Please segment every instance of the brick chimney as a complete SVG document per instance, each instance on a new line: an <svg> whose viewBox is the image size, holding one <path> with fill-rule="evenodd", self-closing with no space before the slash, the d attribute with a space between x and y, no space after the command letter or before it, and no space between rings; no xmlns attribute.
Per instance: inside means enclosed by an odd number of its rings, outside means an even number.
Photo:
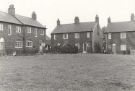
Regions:
<svg viewBox="0 0 135 91"><path fill-rule="evenodd" d="M79 24L80 20L79 22L79 17L76 16L74 20L75 25L76 24Z"/></svg>
<svg viewBox="0 0 135 91"><path fill-rule="evenodd" d="M108 17L108 24L111 23L111 19L112 18Z"/></svg>
<svg viewBox="0 0 135 91"><path fill-rule="evenodd" d="M60 26L60 20L58 18L57 22L57 26Z"/></svg>
<svg viewBox="0 0 135 91"><path fill-rule="evenodd" d="M32 14L32 18L33 20L37 20L37 16L35 12L33 10Z"/></svg>
<svg viewBox="0 0 135 91"><path fill-rule="evenodd" d="M100 16L96 15L95 20L96 23L99 23L99 17Z"/></svg>
<svg viewBox="0 0 135 91"><path fill-rule="evenodd" d="M132 13L131 16L131 21L134 21L135 17L134 19L134 13Z"/></svg>
<svg viewBox="0 0 135 91"><path fill-rule="evenodd" d="M11 4L10 6L9 4L8 13L9 14L13 16L15 16L15 9L13 4Z"/></svg>

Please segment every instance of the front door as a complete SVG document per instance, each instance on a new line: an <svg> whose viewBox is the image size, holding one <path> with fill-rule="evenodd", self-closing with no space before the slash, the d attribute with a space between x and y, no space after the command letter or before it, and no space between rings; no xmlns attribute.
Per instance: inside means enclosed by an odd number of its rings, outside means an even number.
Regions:
<svg viewBox="0 0 135 91"><path fill-rule="evenodd" d="M83 43L83 53L86 53L87 48L86 43Z"/></svg>
<svg viewBox="0 0 135 91"><path fill-rule="evenodd" d="M112 53L115 54L116 54L116 44L114 44L116 43L112 44Z"/></svg>

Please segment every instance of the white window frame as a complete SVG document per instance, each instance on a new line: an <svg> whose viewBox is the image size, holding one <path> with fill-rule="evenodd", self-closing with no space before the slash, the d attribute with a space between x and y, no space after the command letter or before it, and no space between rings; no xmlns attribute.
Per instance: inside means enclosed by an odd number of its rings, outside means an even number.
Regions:
<svg viewBox="0 0 135 91"><path fill-rule="evenodd" d="M74 33L76 39L80 38L80 34L78 33Z"/></svg>
<svg viewBox="0 0 135 91"><path fill-rule="evenodd" d="M3 25L4 24L0 23L0 31L3 31Z"/></svg>
<svg viewBox="0 0 135 91"><path fill-rule="evenodd" d="M122 39L126 39L126 32L121 32L120 35L121 40Z"/></svg>
<svg viewBox="0 0 135 91"><path fill-rule="evenodd" d="M40 31L40 35L44 35L45 33L45 32L42 28Z"/></svg>
<svg viewBox="0 0 135 91"><path fill-rule="evenodd" d="M33 42L28 40L26 42L26 47L33 47ZM31 43L31 45L27 44L30 43Z"/></svg>
<svg viewBox="0 0 135 91"><path fill-rule="evenodd" d="M68 33L64 34L63 35L63 39L68 39Z"/></svg>
<svg viewBox="0 0 135 91"><path fill-rule="evenodd" d="M87 32L87 38L90 38L90 32Z"/></svg>
<svg viewBox="0 0 135 91"><path fill-rule="evenodd" d="M27 33L32 33L31 27L27 27Z"/></svg>
<svg viewBox="0 0 135 91"><path fill-rule="evenodd" d="M56 34L54 34L53 37L54 40L56 40Z"/></svg>
<svg viewBox="0 0 135 91"><path fill-rule="evenodd" d="M8 25L8 35L12 35L12 26L10 25Z"/></svg>
<svg viewBox="0 0 135 91"><path fill-rule="evenodd" d="M120 50L122 51L126 51L127 50L126 45L127 44L124 44L120 45Z"/></svg>
<svg viewBox="0 0 135 91"><path fill-rule="evenodd" d="M15 48L22 48L23 46L23 42L21 41L16 41Z"/></svg>
<svg viewBox="0 0 135 91"><path fill-rule="evenodd" d="M38 32L36 27L35 30L35 37L38 37Z"/></svg>
<svg viewBox="0 0 135 91"><path fill-rule="evenodd" d="M110 33L108 33L108 39L112 39L112 34Z"/></svg>
<svg viewBox="0 0 135 91"><path fill-rule="evenodd" d="M21 33L21 26L16 26L16 33Z"/></svg>

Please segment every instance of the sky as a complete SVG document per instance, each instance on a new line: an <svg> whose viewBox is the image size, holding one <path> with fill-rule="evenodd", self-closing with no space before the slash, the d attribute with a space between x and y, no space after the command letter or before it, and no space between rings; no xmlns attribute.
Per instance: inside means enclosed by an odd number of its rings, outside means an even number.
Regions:
<svg viewBox="0 0 135 91"><path fill-rule="evenodd" d="M14 4L15 9L15 13L21 15L29 17L31 17L32 12L35 11L37 15L37 19L39 22L47 27L47 31L46 32L49 37L50 35L50 34L56 26L56 22L59 17L61 24L66 24L75 22L74 21L74 17L77 16L79 17L81 23L82 22L91 22L95 20L96 13L99 17L100 21L100 25L101 27L106 26L107 22L107 19L110 15L112 23L113 22L125 21L129 21L130 19L131 13L135 13L135 0L0 0L0 11L7 12L8 8L10 4Z"/></svg>

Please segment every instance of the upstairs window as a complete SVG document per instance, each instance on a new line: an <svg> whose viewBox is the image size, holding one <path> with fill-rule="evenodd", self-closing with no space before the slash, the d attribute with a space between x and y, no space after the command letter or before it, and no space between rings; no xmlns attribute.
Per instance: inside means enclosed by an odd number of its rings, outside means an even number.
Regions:
<svg viewBox="0 0 135 91"><path fill-rule="evenodd" d="M31 27L27 27L27 33L31 33Z"/></svg>
<svg viewBox="0 0 135 91"><path fill-rule="evenodd" d="M8 25L8 35L11 35L12 33L12 26L10 25Z"/></svg>
<svg viewBox="0 0 135 91"><path fill-rule="evenodd" d="M16 26L16 33L21 33L21 26Z"/></svg>
<svg viewBox="0 0 135 91"><path fill-rule="evenodd" d="M126 37L126 33L120 33L120 37L121 39L125 39Z"/></svg>
<svg viewBox="0 0 135 91"><path fill-rule="evenodd" d="M0 23L0 31L3 31L3 25L4 24Z"/></svg>
<svg viewBox="0 0 135 91"><path fill-rule="evenodd" d="M87 32L87 38L90 38L90 32Z"/></svg>
<svg viewBox="0 0 135 91"><path fill-rule="evenodd" d="M35 37L37 37L37 27L35 30Z"/></svg>
<svg viewBox="0 0 135 91"><path fill-rule="evenodd" d="M68 39L68 34L63 34L63 39Z"/></svg>
<svg viewBox="0 0 135 91"><path fill-rule="evenodd" d="M21 41L16 41L15 49L16 48L22 48L23 44L23 42Z"/></svg>
<svg viewBox="0 0 135 91"><path fill-rule="evenodd" d="M41 32L40 35L44 35L44 30L43 29L39 31Z"/></svg>
<svg viewBox="0 0 135 91"><path fill-rule="evenodd" d="M26 41L26 47L33 47L33 42L31 41Z"/></svg>
<svg viewBox="0 0 135 91"><path fill-rule="evenodd" d="M79 33L75 33L75 38L80 38L80 37Z"/></svg>
<svg viewBox="0 0 135 91"><path fill-rule="evenodd" d="M111 33L108 33L108 39L111 39L112 36Z"/></svg>
<svg viewBox="0 0 135 91"><path fill-rule="evenodd" d="M56 39L56 35L54 33L53 38L55 41Z"/></svg>

